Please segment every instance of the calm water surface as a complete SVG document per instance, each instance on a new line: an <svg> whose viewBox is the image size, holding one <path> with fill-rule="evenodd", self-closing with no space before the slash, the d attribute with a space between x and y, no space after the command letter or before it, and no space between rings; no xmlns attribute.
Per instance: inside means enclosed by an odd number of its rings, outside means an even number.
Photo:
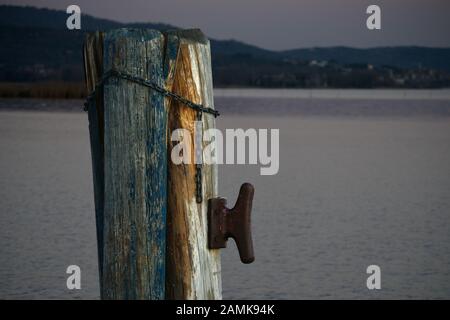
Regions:
<svg viewBox="0 0 450 320"><path fill-rule="evenodd" d="M253 231L256 259L252 265L241 265L234 243L222 252L223 298L299 299L320 298L450 298L450 100L307 99L303 98L244 97L234 98L222 94L215 100L223 115L218 120L218 128L280 128L280 172L274 176L259 176L259 166L220 166L220 194L234 203L241 182L251 181L256 187L253 214ZM0 298L85 298L99 298L94 212L87 116L78 111L81 101L0 100L0 113ZM382 270L382 290L370 291L365 287L367 265L378 264ZM78 264L82 270L82 289L77 291L66 290L66 266ZM60 107L75 112L61 112Z"/></svg>

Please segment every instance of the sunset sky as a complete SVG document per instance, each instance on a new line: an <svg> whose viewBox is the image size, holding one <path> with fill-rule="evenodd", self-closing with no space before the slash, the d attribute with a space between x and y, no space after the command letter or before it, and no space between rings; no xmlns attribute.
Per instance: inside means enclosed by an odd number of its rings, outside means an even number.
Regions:
<svg viewBox="0 0 450 320"><path fill-rule="evenodd" d="M339 45L364 47L410 45L450 47L450 0L444 0L231 0L100 0L67 0L18 0L8 1L0 0L0 4L27 5L64 10L69 4L76 4L80 6L83 13L123 22L160 22L167 23L180 27L199 27L210 37L220 39L235 39L265 48L278 50L318 46L332 46ZM369 31L366 27L366 7L371 4L380 5L382 12L382 31Z"/></svg>

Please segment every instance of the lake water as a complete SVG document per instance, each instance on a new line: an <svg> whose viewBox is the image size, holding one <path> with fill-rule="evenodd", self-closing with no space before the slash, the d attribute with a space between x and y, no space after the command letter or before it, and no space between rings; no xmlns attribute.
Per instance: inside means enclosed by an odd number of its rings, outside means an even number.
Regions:
<svg viewBox="0 0 450 320"><path fill-rule="evenodd" d="M216 108L223 112L217 122L218 128L280 128L280 170L276 176L259 176L259 165L224 165L220 167L220 194L234 203L240 184L246 181L253 183L256 189L253 210L253 232L256 261L249 265L241 265L234 242L222 251L223 296L228 299L249 298L259 299L364 298L374 299L423 298L450 298L450 100L445 95L439 99L423 97L423 91L407 99L398 97L372 98L345 91L338 96L311 97L293 96L275 96L271 93L251 93L220 91L216 98ZM0 100L0 298L14 299L99 298L94 211L87 115L79 111L82 101ZM72 264L80 265L82 272L82 290L66 290L66 267ZM382 274L382 289L369 291L366 286L366 267L373 264L380 265Z"/></svg>

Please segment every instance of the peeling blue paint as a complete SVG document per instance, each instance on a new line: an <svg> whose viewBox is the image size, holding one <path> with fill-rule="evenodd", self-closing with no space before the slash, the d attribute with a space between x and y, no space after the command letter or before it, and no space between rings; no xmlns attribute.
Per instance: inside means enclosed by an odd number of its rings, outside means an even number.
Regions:
<svg viewBox="0 0 450 320"><path fill-rule="evenodd" d="M89 107L89 115L95 190L101 295L105 299L165 299L165 265L167 194L167 153L166 136L167 114L163 97L147 88L119 79L111 78L104 84L104 155L100 150L101 124L97 125L99 116L95 107ZM163 86L165 81L163 58L164 50L164 37L158 30L126 29L111 30L105 33L103 47L103 67L105 71L112 68L144 77Z"/></svg>

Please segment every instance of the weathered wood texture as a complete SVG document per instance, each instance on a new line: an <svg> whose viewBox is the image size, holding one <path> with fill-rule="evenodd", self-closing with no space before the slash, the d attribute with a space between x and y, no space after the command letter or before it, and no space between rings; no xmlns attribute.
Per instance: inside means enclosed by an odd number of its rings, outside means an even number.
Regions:
<svg viewBox="0 0 450 320"><path fill-rule="evenodd" d="M169 160L168 191L168 213L166 295L167 299L221 299L221 270L219 250L209 250L207 243L207 199L217 196L217 165L203 165L203 200L201 204L196 203L195 192L195 175L194 152L192 152L192 163L176 165ZM202 104L207 107L213 108L213 91L209 40L198 30L170 31L167 37L166 54L170 54L176 47L178 52L175 64L169 64L175 69L173 78L169 77L167 88L196 103ZM168 126L169 132L179 128L189 129L191 135L191 149L193 151L195 111L175 101L170 101L169 122ZM203 114L203 130L215 127L215 120L213 116L208 114ZM169 140L169 152L175 144Z"/></svg>
<svg viewBox="0 0 450 320"><path fill-rule="evenodd" d="M166 198L167 186L167 161L166 130L167 116L162 95L136 83L112 77L104 84L105 113L104 149L105 175L104 225L104 243L108 244L103 253L103 273L104 297L116 299L164 299ZM120 29L106 33L104 43L104 70L116 69L150 80L162 86L164 38L161 33L151 30L134 30Z"/></svg>
<svg viewBox="0 0 450 320"><path fill-rule="evenodd" d="M194 164L174 165L167 154L172 148L172 143L167 137L174 129L183 128L190 130L193 139L195 111L171 99L167 99L146 87L119 78L110 78L98 91L96 97L89 107L89 122L93 169L98 244L101 297L107 299L221 299L221 275L219 250L209 250L207 244L207 199L217 196L217 165L203 165L203 203L197 204L195 199ZM87 36L84 50L86 82L88 90L92 91L103 72L112 68L153 81L195 102L213 108L213 98L209 42L199 30L167 32L164 36L157 31L147 30L120 29L103 34L98 32ZM214 116L203 114L203 130L215 127ZM165 225L167 208L167 240Z"/></svg>
<svg viewBox="0 0 450 320"><path fill-rule="evenodd" d="M88 112L91 152L93 173L94 196L95 206L96 226L99 263L99 277L102 278L103 270L103 214L104 192L104 169L103 154L104 150L103 135L104 128L103 109L103 90L100 86L98 93L88 107ZM99 32L95 32L87 35L84 47L84 61L86 85L88 92L94 92L96 85L103 72L103 34ZM100 288L102 292L102 281L100 281Z"/></svg>
<svg viewBox="0 0 450 320"><path fill-rule="evenodd" d="M97 219L99 243L99 261L101 281L101 298L106 299L165 299L165 254L167 191L167 113L163 97L150 89L123 79L112 77L105 82L103 89L104 108L92 108L90 120L91 129L101 123L91 134L93 154L94 180L96 187ZM86 64L88 88L92 81L88 79L98 78L101 69L106 70L115 69L153 81L163 86L163 65L164 37L160 32L152 30L119 29L104 34L102 67L96 68L95 75L89 75L97 61L91 59L99 54L98 49L87 55ZM87 39L87 47L92 46L92 40ZM103 135L100 145L95 140Z"/></svg>

